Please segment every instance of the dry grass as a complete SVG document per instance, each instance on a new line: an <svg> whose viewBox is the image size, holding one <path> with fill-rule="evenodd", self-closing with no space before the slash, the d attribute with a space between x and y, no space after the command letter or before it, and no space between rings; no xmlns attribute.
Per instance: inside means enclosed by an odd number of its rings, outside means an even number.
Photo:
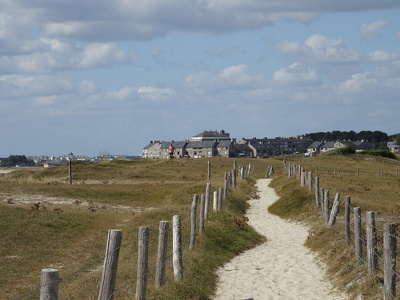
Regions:
<svg viewBox="0 0 400 300"><path fill-rule="evenodd" d="M207 161L211 161L212 173L211 183L213 191L223 186L223 174L232 170L233 159L224 158L192 159L159 160L141 159L108 161L94 164L73 164L73 185L68 184L68 166L37 170L20 170L0 176L0 259L1 263L0 278L1 299L12 299L23 295L39 285L41 269L50 267L58 269L63 280L60 284L59 295L61 299L92 299L97 297L108 229L122 229L123 236L117 282L116 299L133 299L135 292L137 233L139 226L150 226L149 257L150 269L148 299L208 299L212 294L216 278L212 270L247 248L252 247L263 239L244 222L237 223L242 217L246 207L246 201L252 193L254 178L264 177L267 166L271 164L282 169L280 161L261 159L237 159L237 166L251 164L255 166L255 173L247 179L240 182L237 190L231 192L222 213L212 213L207 222L205 235L198 238L196 250L189 253L188 248L190 226L189 221L190 205L194 194L204 194L207 181ZM165 289L157 290L153 287L159 221L170 220L175 213L181 215L184 240L184 283L174 283L171 264L169 260ZM35 291L22 299L37 299L39 292Z"/></svg>
<svg viewBox="0 0 400 300"><path fill-rule="evenodd" d="M270 210L278 215L307 223L311 228L309 238L306 245L318 252L320 258L327 264L330 277L338 286L348 293L350 299L354 299L360 295L367 299L382 299L382 285L383 277L382 262L378 260L378 270L370 276L367 271L366 255L364 246L364 257L360 260L355 260L354 245L347 245L344 240L344 206L340 208L338 220L334 228L330 229L323 224L320 210L315 207L314 192L310 192L305 188L301 188L299 179L289 178L285 174L276 177L273 184L281 198ZM336 193L340 193L342 201L345 196L350 196L352 206L361 208L364 220L363 225L365 232L365 211L375 211L378 245L378 255L382 258L382 246L383 240L382 231L384 223L400 223L400 174L396 177L396 173L400 171L400 164L399 160L381 159L372 157L355 155L353 156L327 156L307 158L290 158L291 163L304 166L306 171L313 171L313 177L318 176L320 180L320 187L330 191L331 201ZM378 176L378 169L383 169L383 176ZM359 167L360 173L356 174Z"/></svg>

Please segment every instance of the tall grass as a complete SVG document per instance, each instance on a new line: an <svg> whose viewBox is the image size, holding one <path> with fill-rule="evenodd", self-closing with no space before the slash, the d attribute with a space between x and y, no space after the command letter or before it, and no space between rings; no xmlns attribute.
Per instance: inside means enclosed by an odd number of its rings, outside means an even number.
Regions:
<svg viewBox="0 0 400 300"><path fill-rule="evenodd" d="M274 213L282 217L305 223L310 227L310 233L306 245L316 252L326 265L330 279L334 281L337 286L347 293L350 299L355 299L360 295L367 299L382 299L382 288L383 274L380 266L374 275L369 275L367 269L365 248L364 244L364 257L360 260L355 260L354 247L345 243L344 238L344 226L343 217L339 217L334 228L327 228L323 223L320 210L315 207L314 192L309 192L307 188L300 187L300 180L293 178L288 178L286 174L280 174L274 178L272 184L281 199L269 208L270 212ZM329 190L332 200L336 192L340 193L342 201L346 195L351 197L351 203L353 207L361 207L364 220L366 211L375 211L376 217L376 227L382 229L377 231L378 244L380 248L383 242L382 231L384 223L400 223L400 176L396 176L396 169L400 169L400 164L398 160L376 158L368 156L350 155L352 156L338 156L303 158L289 158L290 162L304 166L306 171L313 171L313 177L318 176L320 180L320 187ZM344 208L342 204L339 212L339 216L344 214ZM383 176L378 176L377 169L383 169ZM357 167L360 171L360 175L357 175ZM378 255L383 256L380 249ZM365 222L363 224L365 237ZM399 256L397 266L400 261Z"/></svg>
<svg viewBox="0 0 400 300"><path fill-rule="evenodd" d="M73 185L68 184L68 166L37 170L20 170L0 176L0 261L0 288L4 299L11 299L23 295L39 285L41 269L50 267L59 269L61 279L59 294L61 299L92 299L97 297L108 229L121 229L123 234L116 288L116 299L133 299L135 294L137 240L138 226L150 226L149 253L149 274L148 299L210 299L216 280L215 269L239 253L261 242L263 238L247 225L242 217L247 207L246 201L254 192L254 179L264 177L267 166L274 163L280 169L281 161L261 159L237 159L237 165L255 165L255 171L253 175L238 183L238 188L230 193L221 212L212 212L206 223L206 234L198 236L195 251L189 251L190 207L194 194L204 194L207 182L207 162L211 161L212 175L211 181L213 191L223 186L224 173L232 171L233 159L226 158L153 160L149 159L117 160L91 164L76 164L72 165ZM184 269L184 280L180 283L174 283L171 263L172 249L169 248L165 288L157 290L153 287L159 222L163 220L171 221L176 213L182 216ZM38 299L38 291L34 291L22 299Z"/></svg>

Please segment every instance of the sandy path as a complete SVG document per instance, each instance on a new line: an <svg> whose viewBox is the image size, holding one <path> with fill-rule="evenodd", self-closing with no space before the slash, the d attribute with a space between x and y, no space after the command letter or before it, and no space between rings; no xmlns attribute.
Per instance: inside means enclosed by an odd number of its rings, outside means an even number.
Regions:
<svg viewBox="0 0 400 300"><path fill-rule="evenodd" d="M266 208L278 199L273 189L268 187L270 179L259 179L257 184L259 199L249 200L251 207L247 213L249 224L255 228L259 233L267 237L267 242L238 256L218 270L219 281L216 292L215 300L233 299L238 300L289 300L293 299L322 300L341 300L346 299L344 295L332 294L331 285L323 280L323 268L317 264L314 257L304 245L308 235L307 228L299 224L289 222L269 213Z"/></svg>

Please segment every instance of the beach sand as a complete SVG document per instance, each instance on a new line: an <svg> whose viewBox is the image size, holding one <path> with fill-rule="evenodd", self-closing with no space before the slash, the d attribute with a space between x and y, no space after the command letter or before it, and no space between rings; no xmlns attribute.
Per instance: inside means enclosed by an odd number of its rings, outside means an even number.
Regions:
<svg viewBox="0 0 400 300"><path fill-rule="evenodd" d="M214 299L219 300L265 300L289 300L293 299L310 300L342 300L347 298L343 295L333 291L331 284L324 277L323 265L317 262L316 258L304 245L308 235L308 231L306 227L300 224L284 220L268 212L266 208L279 199L274 190L268 186L271 179L259 179L256 184L260 198L249 200L251 206L247 213L250 225L267 238L266 242L236 257L217 271L219 279Z"/></svg>

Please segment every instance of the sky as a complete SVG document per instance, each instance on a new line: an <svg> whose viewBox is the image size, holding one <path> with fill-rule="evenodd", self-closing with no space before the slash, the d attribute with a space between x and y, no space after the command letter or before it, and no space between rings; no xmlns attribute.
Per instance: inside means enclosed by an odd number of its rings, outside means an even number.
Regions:
<svg viewBox="0 0 400 300"><path fill-rule="evenodd" d="M288 137L322 131L378 130L391 134L400 133L400 1L396 0L183 0L0 0L0 158L12 155L63 155L69 153L94 156L104 153L132 155L142 155L142 149L152 140L185 140L206 130L225 130L234 139Z"/></svg>

